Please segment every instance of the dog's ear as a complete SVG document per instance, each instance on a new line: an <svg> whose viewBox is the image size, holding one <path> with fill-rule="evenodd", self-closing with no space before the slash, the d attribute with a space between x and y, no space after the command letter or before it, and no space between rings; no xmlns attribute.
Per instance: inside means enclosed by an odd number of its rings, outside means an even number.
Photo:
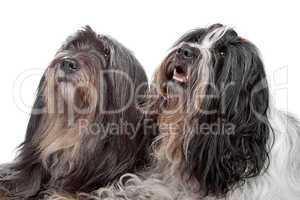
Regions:
<svg viewBox="0 0 300 200"><path fill-rule="evenodd" d="M43 172L41 164L38 161L38 153L33 143L35 137L38 137L39 132L38 130L43 115L45 103L44 100L43 93L45 81L45 76L43 76L39 84L35 102L33 106L31 114L27 128L25 139L19 147L19 154L17 158L10 168L14 176L10 176L6 178L7 184L7 188L12 195L19 196L26 198L35 195L40 189L42 180L46 178L47 174Z"/></svg>
<svg viewBox="0 0 300 200"><path fill-rule="evenodd" d="M197 179L203 194L219 196L225 195L228 191L241 184L248 178L259 175L264 168L268 165L268 150L267 143L269 136L269 125L267 116L267 112L269 105L269 94L263 64L254 45L245 41L237 41L222 48L222 56L215 60L210 79L214 87L208 86L206 92L206 97L203 101L202 112L197 114L192 120L192 125L187 154L187 165L191 176Z"/></svg>
<svg viewBox="0 0 300 200"><path fill-rule="evenodd" d="M32 141L33 136L36 132L40 123L40 121L42 117L44 111L45 103L44 96L43 98L44 92L43 92L45 85L45 75L41 78L37 91L36 98L34 104L32 108L31 115L28 124L26 132L25 142L29 142Z"/></svg>
<svg viewBox="0 0 300 200"><path fill-rule="evenodd" d="M94 175L88 179L81 189L87 189L100 187L109 184L120 176L126 172L132 172L144 166L149 161L148 154L148 146L150 146L151 138L144 129L144 118L143 114L138 108L138 104L140 100L138 94L141 98L145 94L147 87L147 80L146 75L142 67L132 54L123 46L110 38L102 37L102 39L110 49L110 55L108 64L101 75L101 82L98 83L99 93L103 98L100 97L98 101L102 104L101 107L97 106L96 111L96 117L95 121L103 127L110 128L107 133L103 128L96 136L97 143L92 155L98 160L95 164ZM84 158L89 164L91 159ZM91 151L86 148L81 151ZM106 112L101 111L102 107Z"/></svg>

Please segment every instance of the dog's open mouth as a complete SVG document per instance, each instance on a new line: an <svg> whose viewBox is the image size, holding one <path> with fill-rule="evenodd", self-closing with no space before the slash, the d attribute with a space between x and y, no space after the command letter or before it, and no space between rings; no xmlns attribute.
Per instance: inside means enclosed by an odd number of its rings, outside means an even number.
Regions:
<svg viewBox="0 0 300 200"><path fill-rule="evenodd" d="M187 73L182 66L176 66L173 71L173 74L172 79L177 81L181 83L186 83L188 80L188 75Z"/></svg>

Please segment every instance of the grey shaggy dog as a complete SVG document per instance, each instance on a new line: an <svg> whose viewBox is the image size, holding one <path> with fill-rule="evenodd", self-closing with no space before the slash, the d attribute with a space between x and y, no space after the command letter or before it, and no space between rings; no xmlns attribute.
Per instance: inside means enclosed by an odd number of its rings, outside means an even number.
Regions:
<svg viewBox="0 0 300 200"><path fill-rule="evenodd" d="M53 191L75 194L77 192L90 192L95 190L100 186L104 187L117 180L122 174L142 169L148 163L147 150L151 142L151 135L147 135L144 128L145 116L139 109L139 105L143 103L143 97L148 87L146 75L142 67L132 53L121 44L109 37L95 33L90 27L87 26L68 38L59 50L45 72L39 84L36 100L33 107L24 142L20 145L19 154L13 163L1 166L0 181L0 199L21 200L46 198Z"/></svg>
<svg viewBox="0 0 300 200"><path fill-rule="evenodd" d="M102 187L91 194L80 194L76 197L69 197L62 194L54 194L51 199L81 199L106 200L110 199L125 200L194 200L198 199L257 200L298 200L300 196L300 129L299 122L294 118L279 111L272 107L264 67L257 48L249 41L241 37L232 29L220 24L216 24L206 28L196 29L186 34L176 43L155 74L153 89L149 98L148 111L157 117L159 128L159 134L153 145L154 151L152 165L148 170L137 174L124 174L116 184L109 187Z"/></svg>

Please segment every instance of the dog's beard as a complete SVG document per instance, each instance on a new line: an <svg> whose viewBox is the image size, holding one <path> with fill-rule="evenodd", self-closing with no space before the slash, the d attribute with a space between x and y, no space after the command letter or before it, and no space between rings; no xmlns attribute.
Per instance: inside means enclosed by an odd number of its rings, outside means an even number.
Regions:
<svg viewBox="0 0 300 200"><path fill-rule="evenodd" d="M158 120L160 135L156 138L155 155L159 162L164 163L165 170L172 173L177 173L183 158L182 155L182 144L184 133L184 126L186 113L187 93L188 90L187 85L187 76L177 73L175 67L171 61L174 58L171 56L163 62L161 66L161 70L157 72L156 80L159 94L162 101L159 113Z"/></svg>
<svg viewBox="0 0 300 200"><path fill-rule="evenodd" d="M87 74L81 73L79 77L74 77L76 78L70 77L65 78L61 81L58 81L57 86L57 91L56 89L57 94L53 94L57 97L56 101L58 101L57 105L63 105L64 108L58 108L64 112L70 123L75 123L77 118L91 118L96 109L98 98L97 92L98 90L95 85L93 80L87 79L86 80Z"/></svg>
<svg viewBox="0 0 300 200"><path fill-rule="evenodd" d="M75 100L75 96L76 88L72 83L64 82L63 82L58 85L58 91L61 96L63 101L67 104L70 105L74 105Z"/></svg>
<svg viewBox="0 0 300 200"><path fill-rule="evenodd" d="M162 64L159 71L156 74L155 81L157 81L159 95L161 95L164 102L162 107L159 112L159 122L160 134L158 138L158 144L159 144L155 150L157 157L161 160L168 160L174 168L174 171L178 171L178 167L183 167L184 162L184 158L187 152L189 140L191 137L189 128L191 127L190 121L197 113L201 111L201 104L204 97L208 80L210 64L210 54L207 50L205 55L209 58L198 59L192 64L185 66L187 70L183 73L180 65L173 63L174 59L174 53L171 53ZM179 48L182 45L178 45Z"/></svg>
<svg viewBox="0 0 300 200"><path fill-rule="evenodd" d="M76 77L77 79L71 77L57 78L55 72L47 72L47 80L44 87L45 89L44 94L46 102L46 112L43 118L38 131L42 133L35 141L38 148L43 165L51 174L52 180L57 180L62 177L71 172L79 161L79 151L82 138L86 133L81 133L82 129L80 127L81 120L85 120L89 122L93 121L95 109L97 102L97 93L94 85L91 86L90 81L83 76Z"/></svg>

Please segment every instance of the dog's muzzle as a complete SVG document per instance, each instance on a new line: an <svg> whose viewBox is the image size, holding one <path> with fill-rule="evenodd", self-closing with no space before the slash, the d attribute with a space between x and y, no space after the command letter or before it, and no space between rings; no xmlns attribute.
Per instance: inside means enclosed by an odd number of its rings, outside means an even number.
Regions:
<svg viewBox="0 0 300 200"><path fill-rule="evenodd" d="M184 44L176 50L175 55L175 59L174 68L172 71L172 79L178 81L176 82L186 83L188 80L188 66L192 63L193 63L195 59L199 56L200 51L197 48L189 46L188 44Z"/></svg>
<svg viewBox="0 0 300 200"><path fill-rule="evenodd" d="M198 56L199 52L199 50L197 48L193 47L190 46L186 44L187 45L184 45L177 49L176 53L176 57L181 60L190 61L194 59Z"/></svg>
<svg viewBox="0 0 300 200"><path fill-rule="evenodd" d="M62 60L62 63L61 61L60 66L61 70L67 74L73 73L79 70L80 68L80 67L76 60L72 59L68 59L70 58Z"/></svg>

